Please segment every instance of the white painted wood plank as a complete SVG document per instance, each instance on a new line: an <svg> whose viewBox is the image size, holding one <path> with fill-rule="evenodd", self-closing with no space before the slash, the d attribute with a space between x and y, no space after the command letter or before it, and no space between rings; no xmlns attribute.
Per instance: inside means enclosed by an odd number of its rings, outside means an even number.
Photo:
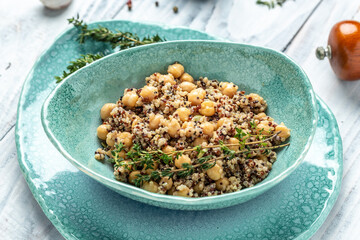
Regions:
<svg viewBox="0 0 360 240"><path fill-rule="evenodd" d="M290 1L284 4L282 8L278 7L272 10L269 10L265 7L260 7L254 4L254 1L235 1L228 18L228 32L231 33L229 38L235 41L270 47L281 51L293 37L320 1L318 0L305 0L303 1Z"/></svg>
<svg viewBox="0 0 360 240"><path fill-rule="evenodd" d="M0 60L0 107L1 111L0 118L0 139L14 124L16 120L16 113L17 103L23 81L38 57L51 43L57 35L67 27L66 19L76 14L80 6L84 6L79 0L75 1L65 10L55 13L49 10L43 8L42 4L38 1L33 0L25 1L18 0L16 1L1 1L0 6L2 19L0 27L0 51L3 57Z"/></svg>
<svg viewBox="0 0 360 240"><path fill-rule="evenodd" d="M33 0L23 1L17 0L15 1L0 1L0 15L3 19L0 23L0 51L3 56L0 61L0 147L2 154L0 161L0 171L3 181L0 182L0 239L9 239L13 240L22 239L63 239L60 234L46 217L32 195L23 177L18 165L14 137L14 128L12 128L16 120L16 109L21 87L26 75L30 70L35 61L44 49L52 42L55 37L67 27L65 19L74 15L81 7L86 7L86 1L75 0L68 9L56 13L45 9L39 1ZM2 136L7 133L3 140Z"/></svg>
<svg viewBox="0 0 360 240"><path fill-rule="evenodd" d="M311 81L315 90L331 108L337 118L343 139L344 151L344 171L342 187L338 201L324 224L316 234L313 239L355 239L359 234L359 221L360 207L359 203L360 191L359 187L360 181L358 170L360 166L360 149L357 147L360 142L360 130L359 126L360 118L360 99L359 95L360 87L360 82L346 82L337 79L332 71L328 61L320 61L316 59L314 52L317 46L326 46L329 31L336 22L353 17L358 17L360 2L351 0L341 1L329 0L320 5L289 47L286 53L288 54L303 66Z"/></svg>
<svg viewBox="0 0 360 240"><path fill-rule="evenodd" d="M229 25L230 23L229 17L229 13L233 7L234 3L234 1L218 1L212 14L206 26L205 32L206 30L206 32L215 36L219 36L225 39L230 39Z"/></svg>
<svg viewBox="0 0 360 240"><path fill-rule="evenodd" d="M0 143L0 147L2 155L0 166L0 173L2 181L0 181L0 239L6 240L31 239L35 240L40 239L52 240L57 239L64 239L54 227L44 214L34 198L23 177L17 161L16 151L14 141L14 128L9 133Z"/></svg>

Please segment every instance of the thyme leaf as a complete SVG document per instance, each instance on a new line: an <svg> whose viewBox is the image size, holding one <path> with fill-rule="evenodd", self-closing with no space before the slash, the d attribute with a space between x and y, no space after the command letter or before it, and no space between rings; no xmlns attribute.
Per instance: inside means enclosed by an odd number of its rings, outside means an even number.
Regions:
<svg viewBox="0 0 360 240"><path fill-rule="evenodd" d="M166 39L161 37L157 34L151 36L147 36L141 39L138 35L130 32L123 32L119 30L113 31L107 28L100 25L96 28L90 29L86 23L77 16L76 18L72 18L68 19L69 24L73 24L80 32L78 36L79 43L83 43L89 38L97 41L110 43L113 49L118 48L119 46L120 50L127 49L133 47L159 42L166 41Z"/></svg>
<svg viewBox="0 0 360 240"><path fill-rule="evenodd" d="M272 9L276 7L276 6L280 6L280 7L288 0L270 0L266 1L262 0L257 0L256 3L256 4L261 5L267 6L270 9Z"/></svg>
<svg viewBox="0 0 360 240"><path fill-rule="evenodd" d="M56 82L57 83L59 83L68 76L75 72L81 68L103 57L103 55L101 54L88 54L84 55L81 55L81 57L73 61L68 62L71 63L66 67L67 71L63 71L62 75L60 76L55 76Z"/></svg>
<svg viewBox="0 0 360 240"><path fill-rule="evenodd" d="M157 181L162 177L167 177L172 178L175 173L178 178L184 178L193 174L197 168L201 169L205 171L215 166L217 159L230 160L241 155L250 159L257 150L267 154L270 150L288 146L289 143L278 145L269 145L271 140L275 138L280 132L275 133L272 135L252 135L236 128L236 136L239 140L239 143L233 144L225 144L221 140L218 145L202 146L200 145L192 148L165 153L161 150L151 151L144 151L139 144L134 144L131 150L126 153L126 157L130 159L125 161L119 153L125 149L122 143L116 144L113 151L111 151L111 158L114 158L113 162L115 162L116 167L123 167L130 171L140 169L146 170L151 169L150 173L141 172L134 181L135 186L142 186L144 182L148 182L151 180ZM197 152L196 158L192 164L186 163L182 164L181 168L175 168L173 165L173 160L181 156L185 152ZM217 157L211 154L209 150L211 148L220 148L223 154L221 157ZM156 170L155 167L160 163L162 163L170 167L160 170ZM232 146L239 146L239 149L235 151L230 148ZM248 140L251 136L257 140L250 142ZM255 123L251 123L252 127Z"/></svg>
<svg viewBox="0 0 360 240"><path fill-rule="evenodd" d="M86 39L91 39L96 41L109 43L113 49L116 49L116 51L120 51L126 49L142 45L150 44L158 42L166 41L166 39L161 37L157 34L151 36L147 36L143 38L138 37L137 34L129 32L123 32L119 30L113 31L105 27L99 26L95 28L90 29L88 25L78 16L68 19L68 23L71 24L79 30L78 38L79 44L85 43ZM103 57L104 55L100 53L98 54L94 54L88 53L81 56L73 61L70 61L65 71L59 76L55 76L56 83L59 83L68 76L85 66Z"/></svg>

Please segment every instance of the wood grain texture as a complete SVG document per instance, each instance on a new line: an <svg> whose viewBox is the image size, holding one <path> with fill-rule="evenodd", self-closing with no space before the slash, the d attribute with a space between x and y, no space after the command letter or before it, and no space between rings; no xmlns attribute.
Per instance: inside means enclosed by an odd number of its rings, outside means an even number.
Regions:
<svg viewBox="0 0 360 240"><path fill-rule="evenodd" d="M359 134L360 129L358 125L360 120L360 98L359 94L360 86L360 81L352 82L347 82L338 80L332 71L329 63L325 61L319 61L315 56L315 51L316 47L326 44L329 32L334 24L345 19L353 18L359 21L359 10L360 2L351 0L343 1L330 0L325 3L321 4L301 30L291 45L286 52L288 54L304 68L312 83L315 91L328 105L331 108L337 119L343 141L344 153L344 169L342 187L339 197L335 205L326 221L313 238L316 239L356 239L360 233L358 224L360 219L359 196L360 198L360 175L356 169L360 167L360 163L358 160L360 156L360 149L356 146L360 140Z"/></svg>
<svg viewBox="0 0 360 240"><path fill-rule="evenodd" d="M2 149L2 159L0 163L0 173L3 179L7 180L0 183L0 239L46 239L50 240L55 239L63 239L59 232L54 227L44 214L30 191L18 165L14 141L14 129L12 129L0 143L0 149Z"/></svg>
<svg viewBox="0 0 360 240"><path fill-rule="evenodd" d="M159 0L159 7L155 6L154 1L133 0L133 10L129 13L125 0L74 0L68 8L60 11L51 11L44 8L38 0L14 0L10 1L0 1L0 15L3 19L0 23L0 51L3 56L0 60L0 147L2 154L0 161L0 173L3 179L0 183L0 239L63 239L43 213L31 194L18 166L14 138L14 126L16 119L16 108L23 81L37 58L67 26L66 19L79 13L86 21L92 21L106 19L122 19L170 24L187 26L238 42L248 43L265 46L280 50L284 50L305 69L316 91L332 109L337 118L344 141L344 173L342 190L335 206L325 223L313 238L318 239L355 239L360 233L360 176L357 171L360 167L360 150L357 146L360 140L360 114L359 110L360 100L360 82L345 82L337 80L327 61L320 62L315 57L314 51L316 47L325 45L331 27L340 20L349 19L360 20L360 2L352 0L312 0L290 1L280 8L269 11L266 7L256 6L253 1L221 0L187 0L179 1ZM176 4L180 11L175 15L171 9Z"/></svg>

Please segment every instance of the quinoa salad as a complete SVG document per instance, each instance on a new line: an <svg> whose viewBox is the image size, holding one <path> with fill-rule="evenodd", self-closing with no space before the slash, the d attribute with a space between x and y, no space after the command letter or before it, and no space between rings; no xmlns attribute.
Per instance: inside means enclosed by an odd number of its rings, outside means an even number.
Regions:
<svg viewBox="0 0 360 240"><path fill-rule="evenodd" d="M290 136L290 129L283 124L277 124L272 117L266 115L267 103L262 97L254 93L247 94L243 91L238 90L238 86L230 82L222 82L201 77L196 81L179 62L168 66L167 74L155 73L145 79L145 86L140 89L131 88L125 89L124 94L116 103L106 103L99 112L103 123L97 128L97 135L103 146L95 151L95 159L101 161L107 159L114 165L114 175L117 180L137 186L151 192L186 197L198 197L211 196L238 191L244 188L251 187L265 179L268 175L277 157L275 150L290 144L285 142Z"/></svg>

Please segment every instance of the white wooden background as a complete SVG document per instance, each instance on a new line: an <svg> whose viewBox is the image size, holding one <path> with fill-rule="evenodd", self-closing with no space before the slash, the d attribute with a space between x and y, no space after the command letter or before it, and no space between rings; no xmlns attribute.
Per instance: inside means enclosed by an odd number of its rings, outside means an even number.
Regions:
<svg viewBox="0 0 360 240"><path fill-rule="evenodd" d="M282 7L270 11L265 7L257 6L254 0L159 0L159 7L155 8L155 0L133 0L133 9L130 13L125 4L126 0L75 0L66 10L52 11L44 8L38 0L0 0L0 157L0 239L63 239L44 214L33 197L21 173L17 160L14 136L14 127L16 120L16 109L21 87L28 72L42 51L51 44L55 37L67 27L66 18L74 16L78 13L87 21L107 19L127 19L139 21L147 21L186 26L238 42L267 46L287 53L305 69L317 93L330 107L336 116L339 124L344 146L344 169L342 189L338 201L324 224L312 239L358 239L360 235L360 147L360 82L345 82L336 79L327 61L318 61L314 55L315 47L326 44L329 31L336 22L347 19L360 20L360 0L302 0L290 1ZM179 9L178 14L174 14L172 9L176 4Z"/></svg>

